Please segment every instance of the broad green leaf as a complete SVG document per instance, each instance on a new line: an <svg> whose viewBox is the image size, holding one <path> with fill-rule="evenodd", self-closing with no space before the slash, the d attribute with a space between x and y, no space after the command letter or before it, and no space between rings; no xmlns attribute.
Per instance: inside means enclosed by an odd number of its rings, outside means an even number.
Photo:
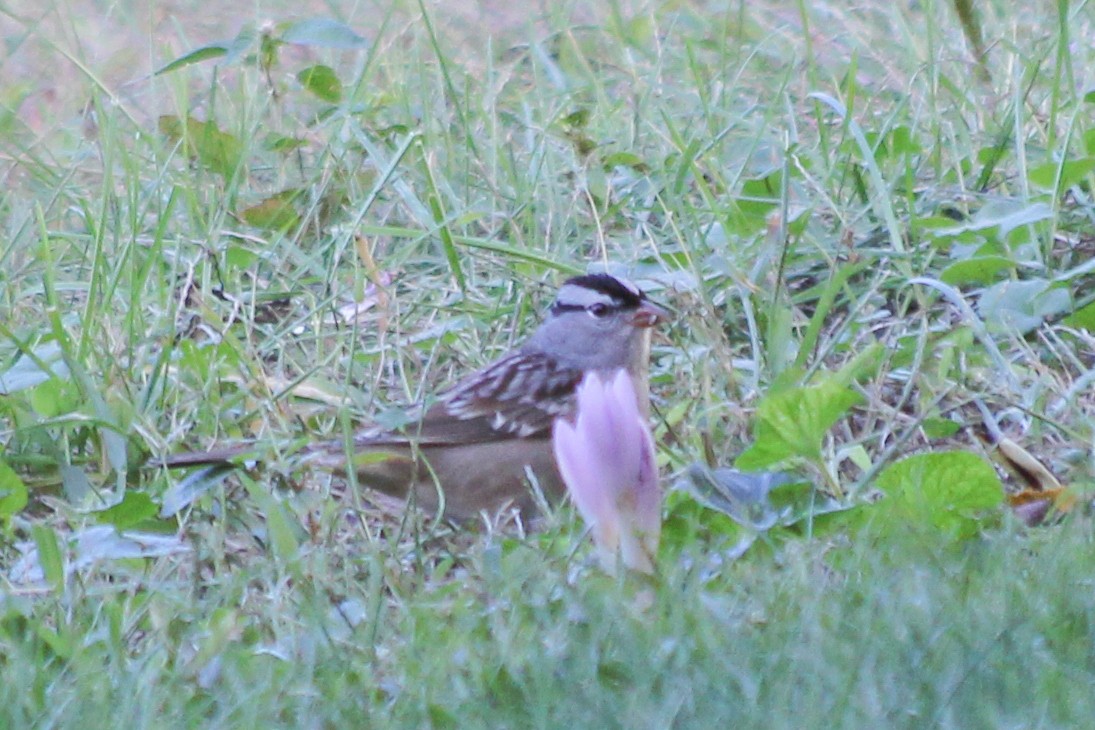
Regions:
<svg viewBox="0 0 1095 730"><path fill-rule="evenodd" d="M956 262L948 266L942 271L940 278L943 282L956 286L965 284L986 285L998 279L1002 273L1009 272L1015 268L1014 262L1008 258L1001 256L980 256Z"/></svg>
<svg viewBox="0 0 1095 730"><path fill-rule="evenodd" d="M586 127L590 118L590 111L586 108L580 108L568 114L561 119L561 123L566 126L576 129L580 129Z"/></svg>
<svg viewBox="0 0 1095 730"><path fill-rule="evenodd" d="M1024 334L1037 328L1048 318L1053 318L1068 312L1072 305L1071 295L1068 290L1043 279L1033 279L1024 281L1004 281L985 289L978 302L978 312L987 324L1001 330L1014 330Z"/></svg>
<svg viewBox="0 0 1095 730"><path fill-rule="evenodd" d="M905 125L899 125L893 129L890 135L890 145L893 153L898 154L915 155L921 153L921 147L919 143L913 136L909 127Z"/></svg>
<svg viewBox="0 0 1095 730"><path fill-rule="evenodd" d="M750 179L744 181L740 194L733 199L731 219L735 233L746 234L753 234L767 226L767 215L779 204L782 182L782 174L779 169L763 176Z"/></svg>
<svg viewBox="0 0 1095 730"><path fill-rule="evenodd" d="M1000 238L1006 238L1009 233L1018 227L1028 225L1052 218L1053 214L1051 207L1047 203L1038 202L1024 205L1009 201L999 201L987 205L974 216L974 220L983 228L999 226Z"/></svg>
<svg viewBox="0 0 1095 730"><path fill-rule="evenodd" d="M76 411L79 407L81 402L79 388L71 380L53 377L31 389L27 396L30 405L42 418L53 418Z"/></svg>
<svg viewBox="0 0 1095 730"><path fill-rule="evenodd" d="M757 407L754 445L738 457L734 466L745 471L757 471L791 458L802 458L815 461L821 458L821 447L826 432L853 406L862 401L861 395L840 383L828 382L819 385L793 388L766 396Z"/></svg>
<svg viewBox="0 0 1095 730"><path fill-rule="evenodd" d="M961 429L961 424L953 420L946 418L934 417L924 418L921 426L926 436L931 439L937 439L946 438L952 436Z"/></svg>
<svg viewBox="0 0 1095 730"><path fill-rule="evenodd" d="M771 500L774 507L781 512L780 524L784 527L807 527L815 532L824 525L835 526L845 523L867 506L860 502L835 498L818 489L814 484L804 480L790 480L787 484L781 485L771 492Z"/></svg>
<svg viewBox="0 0 1095 730"><path fill-rule="evenodd" d="M60 467L62 486L66 499L72 504L80 506L93 490L90 481L82 468L69 464L65 464Z"/></svg>
<svg viewBox="0 0 1095 730"><path fill-rule="evenodd" d="M1090 332L1095 332L1095 301L1075 311L1063 320L1064 324L1070 327L1081 328L1086 329Z"/></svg>
<svg viewBox="0 0 1095 730"><path fill-rule="evenodd" d="M368 42L345 24L331 19L315 18L297 22L289 26L280 37L281 42L299 45L347 49L367 48Z"/></svg>
<svg viewBox="0 0 1095 730"><path fill-rule="evenodd" d="M15 81L7 79L4 88L0 88L0 134L6 138L14 132L18 126L17 122L23 117L14 110L20 110L24 102L37 88L28 80Z"/></svg>
<svg viewBox="0 0 1095 730"><path fill-rule="evenodd" d="M283 231L291 228L299 223L300 217L293 203L300 195L300 190L288 190L277 193L258 204L245 209L239 214L247 223L257 228L272 231Z"/></svg>
<svg viewBox="0 0 1095 730"><path fill-rule="evenodd" d="M149 495L143 492L128 491L122 501L107 509L99 511L96 516L100 522L112 525L120 531L134 526L156 516L159 508Z"/></svg>
<svg viewBox="0 0 1095 730"><path fill-rule="evenodd" d="M137 532L120 533L113 525L94 525L81 530L75 535L72 560L72 567L77 570L83 570L104 561L160 557L187 552L190 548L175 534L166 535Z"/></svg>
<svg viewBox="0 0 1095 730"><path fill-rule="evenodd" d="M930 235L943 234L952 230L961 218L938 214L915 218L910 221L910 227L913 232Z"/></svg>
<svg viewBox="0 0 1095 730"><path fill-rule="evenodd" d="M687 488L671 490L666 496L665 509L666 516L662 526L661 541L662 545L672 546L674 550L689 550L700 544L709 545L712 539L723 541L739 541L748 534L756 531L745 529L723 512L709 507L689 493Z"/></svg>
<svg viewBox="0 0 1095 730"><path fill-rule="evenodd" d="M336 104L342 99L342 84L335 71L331 67L324 65L315 65L302 70L295 76L304 88L323 101Z"/></svg>
<svg viewBox="0 0 1095 730"><path fill-rule="evenodd" d="M428 702L426 706L427 715L430 721L429 726L441 730L455 729L463 726L463 722L453 713L442 705L436 702Z"/></svg>
<svg viewBox="0 0 1095 730"><path fill-rule="evenodd" d="M861 444L854 444L849 447L842 448L838 454L838 459L841 460L845 459L865 473L873 468L874 463L868 450Z"/></svg>
<svg viewBox="0 0 1095 730"><path fill-rule="evenodd" d="M226 64L231 64L243 58L254 47L256 39L260 37L258 30L252 25L245 25L227 45L227 54L223 61Z"/></svg>
<svg viewBox="0 0 1095 730"><path fill-rule="evenodd" d="M1050 219L1053 213L1049 205L1042 202L1027 204L1011 200L994 200L983 207L969 220L948 228L936 230L935 236L953 236L969 231L981 231L999 227L999 237L1004 238L1015 228Z"/></svg>
<svg viewBox="0 0 1095 730"><path fill-rule="evenodd" d="M648 166L641 157L633 153L620 151L606 155L602 160L603 169L610 170L617 167L628 167L641 172L645 172L649 170Z"/></svg>
<svg viewBox="0 0 1095 730"><path fill-rule="evenodd" d="M39 385L53 377L68 379L70 375L68 367L64 361L62 348L56 341L50 341L34 349L30 355L26 354L21 355L9 369L0 374L0 395L7 395Z"/></svg>
<svg viewBox="0 0 1095 730"><path fill-rule="evenodd" d="M235 271L245 269L253 265L261 256L261 252L251 248L253 243L249 241L243 241L242 239L240 243L231 243L224 249L224 262L225 268L229 271ZM249 221L252 225L256 224ZM246 216L242 216L246 220Z"/></svg>
<svg viewBox="0 0 1095 730"><path fill-rule="evenodd" d="M1095 157L1084 157L1060 162L1050 162L1037 166L1029 171L1028 178L1033 184L1048 190L1053 190L1060 170L1060 189L1064 191L1080 182L1095 171Z"/></svg>
<svg viewBox="0 0 1095 730"><path fill-rule="evenodd" d="M0 518L6 518L24 509L28 501L28 491L25 484L18 475L4 460L0 459Z"/></svg>
<svg viewBox="0 0 1095 730"><path fill-rule="evenodd" d="M295 137L276 134L269 134L263 141L263 148L275 152L291 152L304 146L307 144L305 140Z"/></svg>
<svg viewBox="0 0 1095 730"><path fill-rule="evenodd" d="M182 142L189 156L195 159L203 166L227 179L231 177L239 167L243 158L243 144L239 139L222 131L211 121L204 122L189 116L185 121L175 116L166 115L159 118L158 125L160 132L174 142Z"/></svg>
<svg viewBox="0 0 1095 730"><path fill-rule="evenodd" d="M734 469L724 468L712 469L701 463L694 463L688 469L684 478L678 483L677 488L686 490L702 503L727 515L740 524L761 531L769 530L779 522L782 513L773 508L769 496L772 489L793 480L790 475L782 472L744 472Z"/></svg>
<svg viewBox="0 0 1095 730"><path fill-rule="evenodd" d="M874 507L893 519L895 526L909 522L934 527L957 536L965 536L975 533L984 512L1000 505L1004 498L1002 485L992 466L979 456L965 451L947 451L914 455L890 465L879 474L876 484L887 496Z"/></svg>

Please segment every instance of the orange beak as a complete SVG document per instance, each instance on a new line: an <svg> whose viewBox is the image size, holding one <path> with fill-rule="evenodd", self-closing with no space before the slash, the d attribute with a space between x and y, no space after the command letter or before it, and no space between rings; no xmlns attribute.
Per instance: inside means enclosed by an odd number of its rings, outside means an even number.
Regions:
<svg viewBox="0 0 1095 730"><path fill-rule="evenodd" d="M631 324L636 327L643 328L649 328L662 323L669 319L669 312L661 306L648 301L643 301L631 317Z"/></svg>

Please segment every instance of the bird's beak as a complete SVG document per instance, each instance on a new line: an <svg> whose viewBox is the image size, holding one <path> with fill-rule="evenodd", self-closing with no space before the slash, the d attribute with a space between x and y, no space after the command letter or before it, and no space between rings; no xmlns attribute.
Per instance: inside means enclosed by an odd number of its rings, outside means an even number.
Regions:
<svg viewBox="0 0 1095 730"><path fill-rule="evenodd" d="M669 319L669 312L661 306L648 301L643 301L631 317L631 324L636 327L643 328L649 328L662 323Z"/></svg>

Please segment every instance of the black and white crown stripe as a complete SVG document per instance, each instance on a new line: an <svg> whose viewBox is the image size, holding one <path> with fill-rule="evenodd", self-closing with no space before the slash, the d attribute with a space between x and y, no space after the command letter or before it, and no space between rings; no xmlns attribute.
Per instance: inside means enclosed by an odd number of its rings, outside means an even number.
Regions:
<svg viewBox="0 0 1095 730"><path fill-rule="evenodd" d="M553 312L588 309L595 305L600 304L617 309L638 308L646 299L645 294L632 283L607 274L592 274L572 278L566 281L560 289L552 307Z"/></svg>

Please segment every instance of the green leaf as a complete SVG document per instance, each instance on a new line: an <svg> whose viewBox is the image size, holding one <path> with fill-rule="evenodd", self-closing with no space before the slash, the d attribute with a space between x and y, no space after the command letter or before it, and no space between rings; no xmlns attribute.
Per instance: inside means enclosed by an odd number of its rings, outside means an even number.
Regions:
<svg viewBox="0 0 1095 730"><path fill-rule="evenodd" d="M832 383L846 386L873 378L877 375L887 354L886 348L880 343L873 343L862 350L842 366L840 370L832 375Z"/></svg>
<svg viewBox="0 0 1095 730"><path fill-rule="evenodd" d="M97 519L102 523L112 524L119 531L127 529L155 516L159 508L149 495L143 492L128 491L121 502L96 514Z"/></svg>
<svg viewBox="0 0 1095 730"><path fill-rule="evenodd" d="M35 348L32 352L21 355L9 369L0 374L0 395L7 395L39 385L53 377L68 379L70 375L69 369L63 358L63 350L56 341L51 341Z"/></svg>
<svg viewBox="0 0 1095 730"><path fill-rule="evenodd" d="M649 171L649 167L640 156L630 152L616 152L606 155L602 160L602 165L605 170L611 170L617 167L628 167L640 172L645 172Z"/></svg>
<svg viewBox="0 0 1095 730"><path fill-rule="evenodd" d="M1045 320L1059 316L1070 310L1072 303L1071 294L1064 287L1056 286L1043 278L1024 281L1004 281L989 287L983 291L978 302L978 311L987 324L999 330L1014 330L1024 335L1040 326Z"/></svg>
<svg viewBox="0 0 1095 730"><path fill-rule="evenodd" d="M119 474L120 482L124 487L124 476L127 470L128 462L128 445L125 437L111 425L116 420L99 394L95 397L91 398L93 408L96 415L103 423L99 430L99 436L102 441L103 451L107 459L107 463Z"/></svg>
<svg viewBox="0 0 1095 730"><path fill-rule="evenodd" d="M34 524L32 528L32 536L37 552L38 564L47 583L55 590L63 589L65 575L63 558L56 532L50 527L40 524Z"/></svg>
<svg viewBox="0 0 1095 730"><path fill-rule="evenodd" d="M281 47L285 44L280 38L274 37L268 28L263 30L261 36L257 58L259 67L268 73L277 64Z"/></svg>
<svg viewBox="0 0 1095 730"><path fill-rule="evenodd" d="M979 456L965 451L946 451L910 456L887 467L879 474L876 484L887 496L875 507L894 521L895 526L909 523L930 526L957 536L967 536L975 533L984 512L1000 505L1004 498L1003 488L992 466Z"/></svg>
<svg viewBox="0 0 1095 730"><path fill-rule="evenodd" d="M1067 190L1084 179L1095 171L1095 157L1085 157L1061 162L1050 162L1037 166L1029 171L1028 178L1031 183L1048 190L1053 190L1060 170L1060 190Z"/></svg>
<svg viewBox="0 0 1095 730"><path fill-rule="evenodd" d="M815 351L818 340L824 328L831 323L831 314L833 307L839 296L845 292L847 283L851 278L871 265L864 259L855 263L843 264L830 274L828 281L819 284L807 291L799 294L795 301L812 301L816 303L807 328L800 338L795 364L795 368L802 369Z"/></svg>
<svg viewBox="0 0 1095 730"><path fill-rule="evenodd" d="M951 419L938 417L930 417L924 419L921 426L926 436L931 439L937 439L946 438L952 436L961 429L961 424Z"/></svg>
<svg viewBox="0 0 1095 730"><path fill-rule="evenodd" d="M55 631L47 621L36 622L34 629L35 633L50 649L56 656L66 660L72 657L75 651L75 646L79 643L72 631L66 627Z"/></svg>
<svg viewBox="0 0 1095 730"><path fill-rule="evenodd" d="M154 76L165 74L183 67L214 58L223 58L226 63L230 63L239 59L253 44L258 35L253 27L245 27L231 40L215 41L197 48L170 62L153 73Z"/></svg>
<svg viewBox="0 0 1095 730"><path fill-rule="evenodd" d="M291 152L306 145L306 141L299 138L277 134L269 134L263 141L263 148L275 152Z"/></svg>
<svg viewBox="0 0 1095 730"><path fill-rule="evenodd" d="M70 504L77 505L81 504L93 491L90 481L82 468L69 464L60 466L60 472L63 491Z"/></svg>
<svg viewBox="0 0 1095 730"><path fill-rule="evenodd" d="M776 170L769 174L744 181L740 194L733 199L733 203L731 220L734 231L741 234L753 234L767 226L767 215L779 204L782 182L782 171Z"/></svg>
<svg viewBox="0 0 1095 730"><path fill-rule="evenodd" d="M92 525L77 531L72 542L73 553L71 566L73 570L82 570L106 561L161 557L186 552L191 548L176 534L159 534L139 532L122 533L110 525Z"/></svg>
<svg viewBox="0 0 1095 730"><path fill-rule="evenodd" d="M281 41L291 44L346 49L358 49L367 47L368 42L345 24L331 19L313 18L294 23L285 30L281 37Z"/></svg>
<svg viewBox="0 0 1095 730"><path fill-rule="evenodd" d="M225 42L216 42L197 48L170 62L153 72L154 76L165 74L186 66L201 62L213 58L220 58L226 56L229 51L229 44Z"/></svg>
<svg viewBox="0 0 1095 730"><path fill-rule="evenodd" d="M249 494L262 511L265 518L269 546L275 558L282 564L291 563L299 557L299 543L285 506L272 495L265 484L260 484L245 474L240 474L240 479Z"/></svg>
<svg viewBox="0 0 1095 730"><path fill-rule="evenodd" d="M224 64L230 64L246 57L247 54L255 45L256 40L260 37L258 30L252 25L245 25L227 45L228 52L224 60Z"/></svg>
<svg viewBox="0 0 1095 730"><path fill-rule="evenodd" d="M430 720L430 727L443 730L449 728L458 728L462 726L462 721L459 720L458 716L451 712L442 705L431 702L427 704L427 714Z"/></svg>
<svg viewBox="0 0 1095 730"><path fill-rule="evenodd" d="M576 129L580 129L586 127L590 118L590 111L585 108L580 108L568 114L561 119L562 125Z"/></svg>
<svg viewBox="0 0 1095 730"><path fill-rule="evenodd" d="M300 195L301 191L293 189L280 192L264 200L258 204L244 209L240 215L249 225L271 231L281 231L289 229L297 225L300 221L300 217L293 203Z"/></svg>
<svg viewBox="0 0 1095 730"><path fill-rule="evenodd" d="M945 283L957 286L965 284L986 285L998 279L1002 273L1009 272L1014 269L1015 265L1009 258L1001 256L982 256L952 263L941 272L940 279Z"/></svg>
<svg viewBox="0 0 1095 730"><path fill-rule="evenodd" d="M79 389L75 383L70 380L57 377L53 377L30 390L27 396L28 403L42 418L53 418L76 411L80 407L81 401Z"/></svg>
<svg viewBox="0 0 1095 730"><path fill-rule="evenodd" d="M999 227L999 238L1004 238L1013 230L1018 227L1031 224L1052 218L1053 212L1049 205L1043 202L1025 204L1011 200L995 200L985 205L969 220L952 227L935 231L935 236L955 236L968 231L982 231Z"/></svg>
<svg viewBox="0 0 1095 730"><path fill-rule="evenodd" d="M1090 332L1095 332L1095 301L1075 311L1063 320L1064 325L1071 327L1087 329Z"/></svg>
<svg viewBox="0 0 1095 730"><path fill-rule="evenodd" d="M331 67L324 65L315 65L302 70L298 73L296 78L304 88L323 101L336 104L342 100L342 84L335 71Z"/></svg>
<svg viewBox="0 0 1095 730"><path fill-rule="evenodd" d="M909 127L905 125L900 125L892 129L890 136L890 144L892 151L896 154L915 155L921 153L921 147L919 143L913 136Z"/></svg>
<svg viewBox="0 0 1095 730"><path fill-rule="evenodd" d="M815 461L821 459L821 447L825 434L850 408L863 400L860 394L837 382L828 382L819 385L793 388L766 396L757 407L754 445L738 457L734 466L745 471L757 471L794 457Z"/></svg>
<svg viewBox="0 0 1095 730"><path fill-rule="evenodd" d="M231 177L240 166L243 158L243 145L239 139L222 131L212 121L204 122L188 116L185 121L173 115L160 116L158 123L159 131L174 142L182 142L188 156L196 160L203 166L227 180Z"/></svg>
<svg viewBox="0 0 1095 730"><path fill-rule="evenodd" d="M25 484L18 475L4 460L0 459L0 518L7 518L25 508L28 501L28 491Z"/></svg>
<svg viewBox="0 0 1095 730"><path fill-rule="evenodd" d="M751 531L744 528L723 512L709 508L686 491L686 485L681 485L683 489L673 489L666 495L665 510L665 519L662 527L661 540L663 545L672 546L673 552L692 549L699 545L709 546L714 542L736 542L748 536Z"/></svg>
<svg viewBox="0 0 1095 730"><path fill-rule="evenodd" d="M224 262L226 270L231 271L235 271L247 268L256 262L260 257L260 252L253 249L247 245L231 243L224 249ZM242 217L250 223L259 227L256 222L251 222L247 217L247 211L243 211Z"/></svg>
<svg viewBox="0 0 1095 730"><path fill-rule="evenodd" d="M793 477L783 472L744 472L734 469L722 468L712 469L698 462L691 465L676 488L686 490L704 505L728 515L738 523L759 531L765 531L776 525L782 515L772 505L768 495L773 489L791 481Z"/></svg>

